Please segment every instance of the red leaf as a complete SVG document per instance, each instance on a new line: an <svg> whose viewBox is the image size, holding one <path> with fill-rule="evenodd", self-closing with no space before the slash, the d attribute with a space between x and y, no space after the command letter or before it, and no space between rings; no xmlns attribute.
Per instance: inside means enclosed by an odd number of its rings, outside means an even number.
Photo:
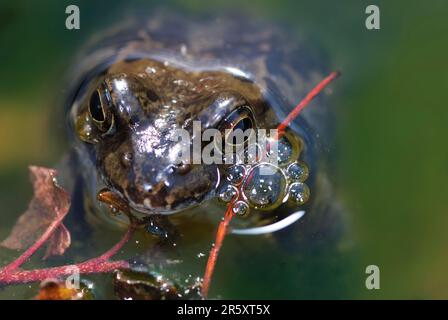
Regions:
<svg viewBox="0 0 448 320"><path fill-rule="evenodd" d="M55 231L53 235L49 238L48 243L47 249L43 259L46 259L51 256L56 255L63 255L66 249L70 246L71 242L71 238L70 233L66 227L62 223Z"/></svg>
<svg viewBox="0 0 448 320"><path fill-rule="evenodd" d="M67 192L56 183L56 170L42 167L30 166L29 169L34 191L34 196L29 204L28 208L19 218L10 234L0 245L10 249L22 250L31 245L45 233L49 229L50 225L63 219L68 212L70 205L70 198ZM71 241L69 232L63 224L59 223L48 240L48 246L44 259L52 255L62 255L69 246Z"/></svg>

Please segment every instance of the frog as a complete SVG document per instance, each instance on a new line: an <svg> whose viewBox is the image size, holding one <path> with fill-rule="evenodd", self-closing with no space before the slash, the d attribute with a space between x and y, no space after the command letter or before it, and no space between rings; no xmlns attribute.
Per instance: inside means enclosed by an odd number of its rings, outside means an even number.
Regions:
<svg viewBox="0 0 448 320"><path fill-rule="evenodd" d="M131 20L93 38L81 52L73 70L69 75L69 86L65 100L67 130L71 148L72 175L77 176L83 189L82 200L87 211L103 212L104 206L97 200L99 192L105 188L125 202L136 217L164 217L179 216L193 208L218 198L230 165L180 163L174 160L179 143L171 139L172 133L180 129L192 133L194 121L200 121L203 131L211 128L274 129L294 106L326 73L319 57L306 50L305 42L291 40L284 30L236 15L229 17L202 17L198 19L161 11L148 18ZM299 208L312 213L318 223L302 231L310 234L323 231L321 221L339 215L325 165L331 133L331 113L324 97L318 97L314 106L307 109L289 127L286 142L293 151L293 162L299 159L306 174L308 192L313 196L300 203L278 201L275 206L253 206L250 217L242 220L242 225L266 223L270 224L283 218ZM288 170L284 167L279 169L282 175ZM245 170L253 170L252 166L244 166Z"/></svg>

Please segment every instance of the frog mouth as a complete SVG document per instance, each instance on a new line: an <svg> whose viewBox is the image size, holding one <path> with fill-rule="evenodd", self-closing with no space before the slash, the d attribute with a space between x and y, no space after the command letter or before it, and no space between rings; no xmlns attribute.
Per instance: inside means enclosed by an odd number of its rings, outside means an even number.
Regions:
<svg viewBox="0 0 448 320"><path fill-rule="evenodd" d="M107 205L112 213L122 212L128 215L141 216L146 216L155 214L170 215L177 213L199 206L204 202L216 196L217 189L220 183L220 176L218 168L217 171L217 180L213 186L195 194L192 194L186 197L180 197L174 192L168 192L167 194L157 193L154 195L147 194L146 196L140 197L136 202L126 189L122 192L113 188L106 187L97 192L97 200Z"/></svg>
<svg viewBox="0 0 448 320"><path fill-rule="evenodd" d="M125 189L122 194L132 209L140 213L148 215L155 214L169 215L190 209L200 205L204 202L216 196L217 189L220 184L221 176L219 169L210 169L215 173L206 179L200 179L190 178L190 183L181 182L178 185L175 180L170 181L171 185L161 181L153 186L150 192L137 192L133 189Z"/></svg>
<svg viewBox="0 0 448 320"><path fill-rule="evenodd" d="M192 198L181 199L177 200L171 204L168 204L162 207L159 206L157 207L152 206L151 200L148 197L144 199L143 203L136 203L131 200L128 202L131 209L136 212L141 214L148 215L155 214L170 215L184 211L198 206L205 201L212 198L215 194L215 190L210 190L209 192L197 198L191 197Z"/></svg>
<svg viewBox="0 0 448 320"><path fill-rule="evenodd" d="M152 207L149 197L144 199L143 203L137 203L131 200L126 196L121 195L121 193L115 192L107 189L105 190L101 190L97 195L97 199L109 206L110 209L114 212L119 211L137 216L144 216L156 214L170 215L184 211L198 206L205 201L214 197L215 195L215 190L211 190L206 194L197 199L196 198L186 199L182 199L178 201L180 203L168 204L163 207ZM104 192L105 191L114 195L112 196Z"/></svg>

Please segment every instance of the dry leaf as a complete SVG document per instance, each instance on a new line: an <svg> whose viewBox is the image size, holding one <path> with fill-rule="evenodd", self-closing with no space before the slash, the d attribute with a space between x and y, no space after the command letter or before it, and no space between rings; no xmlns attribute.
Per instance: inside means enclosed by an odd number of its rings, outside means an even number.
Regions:
<svg viewBox="0 0 448 320"><path fill-rule="evenodd" d="M29 169L34 191L34 196L29 204L28 208L19 218L10 234L0 245L10 249L22 250L30 246L46 232L50 225L58 220L62 220L68 212L70 205L70 198L68 193L54 182L57 174L56 170L42 167L30 166ZM54 255L62 255L69 246L71 241L69 231L61 222L54 231L48 240L48 246L44 258Z"/></svg>
<svg viewBox="0 0 448 320"><path fill-rule="evenodd" d="M53 235L49 238L46 252L43 258L44 260L51 256L56 255L63 255L66 249L70 246L71 242L70 232L68 230L62 223L55 231Z"/></svg>

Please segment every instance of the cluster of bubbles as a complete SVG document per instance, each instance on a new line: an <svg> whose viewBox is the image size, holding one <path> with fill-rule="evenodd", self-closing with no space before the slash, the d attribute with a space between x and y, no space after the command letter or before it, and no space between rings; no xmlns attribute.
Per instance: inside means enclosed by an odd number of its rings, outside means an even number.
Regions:
<svg viewBox="0 0 448 320"><path fill-rule="evenodd" d="M229 167L226 171L225 179L221 185L219 193L219 199L226 203L233 202L233 210L236 215L245 215L249 213L250 208L261 210L271 210L279 206L289 199L300 205L306 204L310 196L310 189L305 183L309 173L308 167L304 162L297 160L299 156L301 143L296 144L289 142L291 141L285 136L278 140L277 164L275 165L262 159L248 164L242 161Z"/></svg>

